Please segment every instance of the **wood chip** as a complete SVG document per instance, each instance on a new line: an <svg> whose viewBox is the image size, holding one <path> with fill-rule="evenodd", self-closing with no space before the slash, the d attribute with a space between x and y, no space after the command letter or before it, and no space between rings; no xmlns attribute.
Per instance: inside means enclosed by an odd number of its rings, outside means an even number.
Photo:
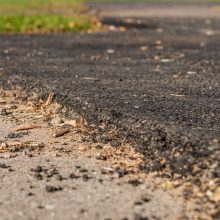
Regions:
<svg viewBox="0 0 220 220"><path fill-rule="evenodd" d="M161 186L164 190L169 190L173 188L174 186L172 182L170 181L166 181L162 183Z"/></svg>
<svg viewBox="0 0 220 220"><path fill-rule="evenodd" d="M41 125L37 124L24 124L20 125L10 130L15 132L18 131L25 130L29 130L37 128L41 128Z"/></svg>
<svg viewBox="0 0 220 220"><path fill-rule="evenodd" d="M52 104L55 94L51 92L50 92L47 100L45 104L45 106L50 106L48 105Z"/></svg>
<svg viewBox="0 0 220 220"><path fill-rule="evenodd" d="M0 104L2 105L8 103L4 100L0 100Z"/></svg>
<svg viewBox="0 0 220 220"><path fill-rule="evenodd" d="M53 136L56 138L56 137L60 137L64 135L65 134L69 133L70 132L70 128L63 128L55 132Z"/></svg>

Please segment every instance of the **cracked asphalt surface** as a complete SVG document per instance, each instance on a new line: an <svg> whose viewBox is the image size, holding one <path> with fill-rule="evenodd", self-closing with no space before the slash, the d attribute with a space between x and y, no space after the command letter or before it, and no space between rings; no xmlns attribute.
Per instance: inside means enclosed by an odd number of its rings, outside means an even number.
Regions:
<svg viewBox="0 0 220 220"><path fill-rule="evenodd" d="M88 122L99 125L103 123L109 128L116 127L118 132L118 137L133 143L135 148L146 156L146 162L141 168L147 171L157 171L169 169L172 175L176 173L186 176L201 176L208 172L210 178L220 177L219 145L220 129L220 56L219 52L220 24L218 18L203 19L195 18L167 18L163 19L153 18L134 20L112 19L108 18L105 22L121 26L134 23L133 27L124 32L91 33L40 35L0 35L0 63L1 85L5 87L20 86L31 93L36 92L45 96L50 91L55 92L57 101L85 117Z"/></svg>

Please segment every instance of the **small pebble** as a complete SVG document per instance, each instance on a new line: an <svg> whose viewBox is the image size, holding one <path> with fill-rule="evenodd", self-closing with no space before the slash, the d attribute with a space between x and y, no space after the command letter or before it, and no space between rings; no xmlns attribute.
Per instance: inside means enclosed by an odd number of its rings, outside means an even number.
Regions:
<svg viewBox="0 0 220 220"><path fill-rule="evenodd" d="M8 114L6 109L2 108L4 109L0 109L0 115L5 116Z"/></svg>
<svg viewBox="0 0 220 220"><path fill-rule="evenodd" d="M4 163L0 163L0 168L5 169L9 168L11 166L9 166Z"/></svg>
<svg viewBox="0 0 220 220"><path fill-rule="evenodd" d="M120 145L120 143L116 140L112 140L110 143L111 146L114 147L119 147Z"/></svg>
<svg viewBox="0 0 220 220"><path fill-rule="evenodd" d="M59 125L65 122L61 119L63 118L57 117L51 120L51 124L55 125Z"/></svg>
<svg viewBox="0 0 220 220"><path fill-rule="evenodd" d="M107 160L107 157L103 155L99 155L95 157L97 158L95 159L100 160Z"/></svg>

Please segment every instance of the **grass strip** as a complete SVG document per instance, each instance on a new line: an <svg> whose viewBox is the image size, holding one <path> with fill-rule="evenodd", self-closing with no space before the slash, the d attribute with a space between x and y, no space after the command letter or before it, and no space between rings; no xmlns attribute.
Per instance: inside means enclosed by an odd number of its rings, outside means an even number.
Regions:
<svg viewBox="0 0 220 220"><path fill-rule="evenodd" d="M89 16L86 6L82 2L81 0L16 0L0 0L0 33L42 33L65 32L87 31L90 30L99 30L101 26L100 22L93 16Z"/></svg>
<svg viewBox="0 0 220 220"><path fill-rule="evenodd" d="M86 16L78 16L74 17L61 15L48 14L42 15L44 14L40 14L38 15L33 15L29 16L23 15L0 15L0 32L9 33L39 33L66 32L84 31L88 30L93 29L99 25L99 23Z"/></svg>

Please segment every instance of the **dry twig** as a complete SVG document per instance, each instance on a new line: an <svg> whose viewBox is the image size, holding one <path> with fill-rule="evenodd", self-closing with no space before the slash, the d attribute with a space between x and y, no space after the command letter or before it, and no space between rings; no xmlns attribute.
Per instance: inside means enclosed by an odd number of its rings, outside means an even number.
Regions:
<svg viewBox="0 0 220 220"><path fill-rule="evenodd" d="M64 135L65 134L70 132L70 128L63 128L55 132L53 136L55 137L59 137Z"/></svg>
<svg viewBox="0 0 220 220"><path fill-rule="evenodd" d="M13 132L24 130L29 130L37 128L41 128L41 125L37 124L23 124L21 125L20 125L16 127L11 129L11 131L15 131Z"/></svg>

